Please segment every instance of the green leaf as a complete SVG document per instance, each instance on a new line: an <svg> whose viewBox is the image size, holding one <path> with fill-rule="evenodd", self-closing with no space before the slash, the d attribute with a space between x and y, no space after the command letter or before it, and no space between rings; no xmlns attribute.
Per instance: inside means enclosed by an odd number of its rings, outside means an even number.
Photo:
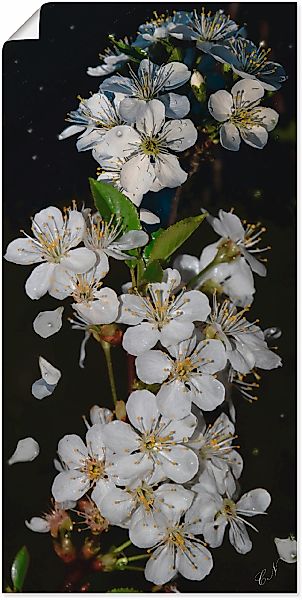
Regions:
<svg viewBox="0 0 302 600"><path fill-rule="evenodd" d="M146 51L138 47L133 47L128 44L122 40L116 40L113 35L109 35L109 38L116 48L127 55L135 62L139 62L143 59L147 57L148 55Z"/></svg>
<svg viewBox="0 0 302 600"><path fill-rule="evenodd" d="M14 591L21 592L23 587L29 564L30 557L26 546L23 546L18 552L15 557L11 567L11 578L13 583Z"/></svg>
<svg viewBox="0 0 302 600"><path fill-rule="evenodd" d="M166 231L162 228L159 228L159 229L151 233L150 238L150 240L148 244L144 249L143 254L145 260L148 260L150 256L151 251L154 245L155 241L160 234L164 231Z"/></svg>
<svg viewBox="0 0 302 600"><path fill-rule="evenodd" d="M155 261L150 262L146 268L142 275L142 279L140 280L140 284L145 283L161 282L163 277L163 270L158 260L153 260Z"/></svg>
<svg viewBox="0 0 302 600"><path fill-rule="evenodd" d="M105 221L109 221L112 215L121 220L124 231L135 230L141 229L141 225L137 210L132 202L117 189L112 185L90 178L89 181L91 190L97 210L98 210Z"/></svg>
<svg viewBox="0 0 302 600"><path fill-rule="evenodd" d="M183 58L182 52L181 48L177 47L173 47L173 48L170 54L168 61L169 62L175 61L182 62Z"/></svg>
<svg viewBox="0 0 302 600"><path fill-rule="evenodd" d="M107 593L142 593L142 591L134 588L126 588L121 587L123 588L114 588L110 590L107 591Z"/></svg>
<svg viewBox="0 0 302 600"><path fill-rule="evenodd" d="M205 218L206 214L196 216L184 219L174 224L167 229L161 231L154 241L153 245L149 254L149 261L160 260L166 260L186 241L199 226Z"/></svg>

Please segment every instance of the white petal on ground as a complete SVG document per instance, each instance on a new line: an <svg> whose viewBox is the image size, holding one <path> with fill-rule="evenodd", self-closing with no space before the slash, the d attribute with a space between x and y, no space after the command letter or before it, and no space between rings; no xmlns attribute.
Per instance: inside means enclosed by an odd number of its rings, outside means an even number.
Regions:
<svg viewBox="0 0 302 600"><path fill-rule="evenodd" d="M40 356L39 359L39 365L42 377L46 382L46 383L50 385L54 385L57 384L61 376L61 372L47 361L47 360Z"/></svg>
<svg viewBox="0 0 302 600"><path fill-rule="evenodd" d="M38 442L31 437L27 437L18 441L16 449L12 456L8 459L8 464L11 465L18 462L30 462L34 460L39 454L40 450Z"/></svg>
<svg viewBox="0 0 302 600"><path fill-rule="evenodd" d="M35 332L43 338L47 338L55 334L61 329L62 325L62 315L65 307L59 307L52 311L44 311L39 313L35 319L33 323L33 328Z"/></svg>
<svg viewBox="0 0 302 600"><path fill-rule="evenodd" d="M155 396L147 390L138 390L131 393L126 404L126 409L128 417L133 426L142 433L149 431L153 428L159 417L159 413Z"/></svg>
<svg viewBox="0 0 302 600"><path fill-rule="evenodd" d="M220 129L220 142L223 147L228 150L233 151L239 151L241 141L239 132L237 128L233 123L227 122L222 125Z"/></svg>
<svg viewBox="0 0 302 600"><path fill-rule="evenodd" d="M297 562L297 541L290 537L286 539L281 539L276 537L274 540L280 559L285 562L289 563L293 563Z"/></svg>
<svg viewBox="0 0 302 600"><path fill-rule="evenodd" d="M36 300L40 299L44 294L46 294L52 282L53 275L55 267L54 263L43 263L35 268L27 280L25 286L25 290L27 294L31 299Z"/></svg>
<svg viewBox="0 0 302 600"><path fill-rule="evenodd" d="M223 122L228 120L232 113L233 99L231 94L225 90L218 90L218 91L210 95L208 103L208 108L211 115L219 122Z"/></svg>
<svg viewBox="0 0 302 600"><path fill-rule="evenodd" d="M38 250L31 238L17 238L10 243L7 248L6 253L4 257L7 261L12 262L16 264L27 265L33 264L41 261L41 251Z"/></svg>
<svg viewBox="0 0 302 600"><path fill-rule="evenodd" d="M141 381L148 384L161 383L167 379L172 368L173 364L168 355L159 350L150 350L138 356L135 363L137 375Z"/></svg>

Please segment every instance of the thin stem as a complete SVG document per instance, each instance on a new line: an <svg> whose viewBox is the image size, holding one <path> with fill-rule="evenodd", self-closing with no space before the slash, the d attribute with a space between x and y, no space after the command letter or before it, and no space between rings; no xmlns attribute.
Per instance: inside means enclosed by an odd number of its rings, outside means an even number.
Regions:
<svg viewBox="0 0 302 600"><path fill-rule="evenodd" d="M138 571L143 572L145 570L144 567L130 566L126 566L124 570L133 571Z"/></svg>
<svg viewBox="0 0 302 600"><path fill-rule="evenodd" d="M113 550L113 554L117 554L121 552L126 548L130 546L132 543L129 539L126 541L118 547Z"/></svg>
<svg viewBox="0 0 302 600"><path fill-rule="evenodd" d="M210 263L202 270L188 282L187 287L189 289L195 289L199 287L199 283L202 276L203 277L208 270L215 266L216 262L216 256L211 263Z"/></svg>
<svg viewBox="0 0 302 600"><path fill-rule="evenodd" d="M136 287L136 281L135 272L134 268L131 267L130 269L131 279L132 287Z"/></svg>
<svg viewBox="0 0 302 600"><path fill-rule="evenodd" d="M113 368L111 354L111 344L103 340L101 340L101 344L105 355L108 373L110 384L112 397L115 408L116 407L118 400L116 388Z"/></svg>
<svg viewBox="0 0 302 600"><path fill-rule="evenodd" d="M128 557L128 563L133 562L144 559L145 558L150 558L150 554L146 553L138 555L136 555Z"/></svg>

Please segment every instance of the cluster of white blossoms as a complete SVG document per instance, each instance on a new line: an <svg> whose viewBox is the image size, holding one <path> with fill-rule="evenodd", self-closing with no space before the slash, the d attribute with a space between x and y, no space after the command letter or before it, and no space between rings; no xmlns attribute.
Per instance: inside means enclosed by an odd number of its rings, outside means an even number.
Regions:
<svg viewBox="0 0 302 600"><path fill-rule="evenodd" d="M103 525L99 532L110 526L118 526L128 530L130 542L139 548L147 548L150 556L145 568L145 579L160 585L170 581L178 572L186 578L201 580L212 570L213 560L210 550L222 544L225 528L229 525L229 540L236 550L244 555L253 546L245 526L255 527L245 518L264 514L270 502L269 492L257 488L239 497L243 461L237 449L234 424L227 415L226 388L230 389L232 378L252 373L255 368L272 369L281 365L280 357L269 349L263 332L256 323L247 321L245 313L249 308L243 301L251 296L245 280L253 281L252 271L265 276L265 267L253 254L258 251L259 227L244 225L235 214L219 211L219 218L206 216L220 239L203 250L200 260L182 254L173 262L178 268L165 268L161 282L150 283L140 288L127 284L127 291L119 296L113 289L102 285L110 269L109 260L128 260L129 252L147 245L148 235L142 230L123 231L121 223L112 218L106 221L98 214L86 209L81 213L74 207L62 214L55 206L42 210L32 220L33 237L19 238L8 245L6 259L19 264L43 263L34 269L24 287L31 299L37 299L47 292L59 301L71 297L71 305L78 319L72 326L85 330L84 344L94 329L108 323L125 328L122 341L123 350L134 357L138 388L131 393L126 403L125 421L118 419L110 410L94 406L91 412L91 424L87 422L86 445L77 434L66 434L58 445L57 475L51 488L56 508L43 518L33 517L26 525L34 531L56 533L66 511L90 495L89 510L97 510ZM44 338L58 332L62 324L63 306L39 314L34 322L34 330ZM61 373L41 357L40 363L42 378L33 385L33 393L39 400L51 394ZM223 267L233 268L228 277L228 289L222 285ZM207 424L204 416L220 407L221 414ZM213 295L204 293L208 277L216 289ZM228 297L234 281L241 293L241 297ZM226 298L218 303L217 294ZM82 347L81 366L85 355Z"/></svg>
<svg viewBox="0 0 302 600"><path fill-rule="evenodd" d="M160 220L142 205L144 194L182 185L189 176L178 161L182 153L196 144L199 124L204 130L214 117L216 138L227 150L238 150L242 139L252 147L262 149L279 118L275 110L259 105L266 89L277 89L285 78L281 65L271 62L250 43L243 43L237 24L219 10L215 13L177 12L173 17L163 15L140 27L135 43L119 41L113 54L106 50L101 66L88 68L88 75L103 77L98 92L80 101L78 109L68 113L69 126L59 135L60 140L76 134L78 151L90 150L100 167L97 181L92 181L91 188L97 210L70 208L62 211L51 205L32 217L31 232L9 243L5 257L8 262L34 267L25 284L26 294L35 301L47 294L64 305L38 314L33 323L34 332L46 339L60 331L68 299L73 312L72 327L84 332L79 365L84 366L86 341L91 337L103 347L115 410L93 405L84 442L78 434L68 433L58 442L58 456L54 463L58 472L52 484L53 509L42 517L33 517L25 523L31 531L50 532L54 538L71 535L72 523L68 510L81 515L93 535L100 535L113 525L126 530L129 538L121 548L131 544L147 552L131 557L131 561L146 558L145 579L160 586L172 580L178 573L189 580L203 580L213 568L213 549L222 545L226 527L231 545L242 555L253 548L247 528L258 531L249 518L265 515L271 498L266 489L240 490L243 459L238 451L235 412L231 393L238 384L247 397L252 386L243 378L281 366L281 358L269 348L268 337L255 320L245 317L255 297L254 274L265 277L266 269L259 244L264 227L241 221L232 211L220 210L218 216L200 215L180 221L168 230L158 229L150 240L141 223L154 224ZM239 79L229 91L221 89L198 100L196 71L201 51L227 66ZM205 217L219 238L201 250L200 258L186 254L171 257ZM125 402L118 399L110 351L114 344L127 353L129 372L129 396ZM41 376L31 387L34 397L42 401L54 392L62 374L43 357L38 358ZM115 290L103 283L116 260L124 262L130 269L131 281ZM39 444L30 437L20 441L9 463L34 460L39 452ZM103 570L118 569L115 548ZM156 65L154 49L166 51L166 60ZM198 102L204 102L202 121L198 122ZM196 65L184 52L186 40ZM185 88L195 70L194 86ZM194 123L188 116L194 101ZM208 106L209 116L203 119Z"/></svg>

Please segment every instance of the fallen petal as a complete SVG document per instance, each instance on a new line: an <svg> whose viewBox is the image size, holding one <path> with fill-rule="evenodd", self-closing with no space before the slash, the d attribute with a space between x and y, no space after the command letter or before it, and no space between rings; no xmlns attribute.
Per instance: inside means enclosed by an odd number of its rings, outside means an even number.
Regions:
<svg viewBox="0 0 302 600"><path fill-rule="evenodd" d="M57 384L61 376L61 372L47 361L47 360L40 356L39 359L39 364L42 377L45 381L48 384L52 385Z"/></svg>
<svg viewBox="0 0 302 600"><path fill-rule="evenodd" d="M19 440L15 451L8 461L8 464L11 465L18 462L29 462L34 460L39 454L40 450L38 442L32 438L30 437Z"/></svg>
<svg viewBox="0 0 302 600"><path fill-rule="evenodd" d="M59 307L52 311L44 311L39 313L35 319L33 323L33 328L36 333L43 338L47 338L55 334L61 329L62 325L62 315L65 307Z"/></svg>
<svg viewBox="0 0 302 600"><path fill-rule="evenodd" d="M32 394L36 399L40 400L46 397L51 395L56 387L56 384L51 384L53 385L47 384L47 382L42 378L39 379L32 384Z"/></svg>

